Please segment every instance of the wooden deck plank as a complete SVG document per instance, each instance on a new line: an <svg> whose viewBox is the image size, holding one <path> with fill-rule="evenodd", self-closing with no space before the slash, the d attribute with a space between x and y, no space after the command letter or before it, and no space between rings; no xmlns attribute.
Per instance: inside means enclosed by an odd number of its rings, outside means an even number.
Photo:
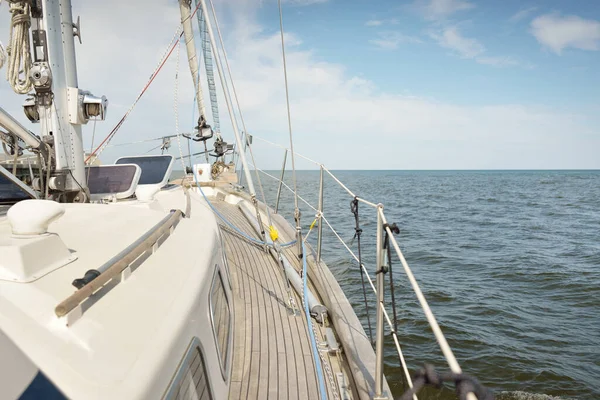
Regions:
<svg viewBox="0 0 600 400"><path fill-rule="evenodd" d="M269 263L268 270L263 276L264 285L269 288L265 293L268 306L266 310L267 314L267 329L269 333L269 370L268 397L272 399L287 398L287 390L284 395L279 393L278 381L280 376L279 371L278 345L282 340L282 322L280 318L279 309L281 305L281 293L277 289L275 271L276 263Z"/></svg>
<svg viewBox="0 0 600 400"><path fill-rule="evenodd" d="M234 364L232 369L242 369L242 390L240 396L241 399L249 398L251 365L252 357L251 358L252 338L252 323L251 319L252 313L252 283L246 269L244 260L248 257L247 249L234 237L235 243L236 254L239 258L240 262L236 270L236 274L240 276L244 283L244 292L243 306L245 311L243 315L244 321L240 321L241 316L235 316L236 320L236 324L243 324L245 328L244 347L244 351L245 355L243 364Z"/></svg>
<svg viewBox="0 0 600 400"><path fill-rule="evenodd" d="M292 290L300 315L292 315L287 308L288 297L285 281L280 266L271 256L258 246L254 245L227 229L222 229L232 281L235 316L234 352L230 392L230 398L241 399L307 399L318 399L318 385L301 298ZM258 237L237 206L220 201L214 201L215 206L237 227L249 236ZM293 252L288 249L285 253L297 269L299 264Z"/></svg>

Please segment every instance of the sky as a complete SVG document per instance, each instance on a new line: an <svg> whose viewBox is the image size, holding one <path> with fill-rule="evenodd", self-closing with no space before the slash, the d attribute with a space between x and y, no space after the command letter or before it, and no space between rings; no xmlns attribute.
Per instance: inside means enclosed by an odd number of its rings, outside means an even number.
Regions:
<svg viewBox="0 0 600 400"><path fill-rule="evenodd" d="M403 1L335 0L289 0L283 2L283 12L293 134L296 151L333 169L600 169L600 2L555 0L534 1L420 0ZM87 150L106 136L130 106L156 66L179 24L179 9L175 0L90 2L73 0L73 15L81 17L82 45L76 44L80 88L109 98L108 120L84 126L84 140ZM214 0L246 126L251 134L284 145L289 145L277 2L273 0ZM194 90L182 45L176 91L177 51L173 55L111 143L129 143L192 130L198 114L194 109ZM255 139L253 147L260 168L280 169L284 151ZM13 93L5 79L0 79L0 106L25 122L21 107L24 98ZM147 152L160 143L149 142L107 148L100 158L110 164L116 157ZM222 91L218 92L222 131L225 141L234 140ZM0 7L0 42L8 43L8 8L5 1ZM311 163L299 158L297 168L313 168ZM176 141L169 153L179 155ZM29 124L35 133L40 127Z"/></svg>

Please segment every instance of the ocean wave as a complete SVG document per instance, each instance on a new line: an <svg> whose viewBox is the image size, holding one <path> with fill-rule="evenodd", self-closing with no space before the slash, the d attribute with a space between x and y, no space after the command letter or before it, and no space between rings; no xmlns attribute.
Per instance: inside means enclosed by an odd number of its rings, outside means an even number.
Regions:
<svg viewBox="0 0 600 400"><path fill-rule="evenodd" d="M497 393L496 400L571 400L571 398L555 396L544 394L524 392L525 391L506 391Z"/></svg>

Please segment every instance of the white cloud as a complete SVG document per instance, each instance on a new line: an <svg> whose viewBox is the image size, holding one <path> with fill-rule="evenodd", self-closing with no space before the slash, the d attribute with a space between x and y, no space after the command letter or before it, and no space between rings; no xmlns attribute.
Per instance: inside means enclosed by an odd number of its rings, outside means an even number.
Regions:
<svg viewBox="0 0 600 400"><path fill-rule="evenodd" d="M531 32L539 43L560 55L565 48L572 48L593 51L599 50L600 46L600 22L571 15L567 16L562 16L558 14L548 14L535 18L531 23Z"/></svg>
<svg viewBox="0 0 600 400"><path fill-rule="evenodd" d="M365 22L365 26L372 27L374 27L386 25L397 25L399 21L395 18L390 18L392 19L385 19L383 20L379 19L375 19L369 20Z"/></svg>
<svg viewBox="0 0 600 400"><path fill-rule="evenodd" d="M471 9L475 7L474 3L464 0L416 0L413 6L423 14L425 18L432 20L444 19L457 12Z"/></svg>
<svg viewBox="0 0 600 400"><path fill-rule="evenodd" d="M431 33L430 36L437 41L439 45L454 51L464 58L474 58L485 52L485 47L477 40L473 38L468 38L464 36L459 32L458 28L454 26L446 28L440 33Z"/></svg>
<svg viewBox="0 0 600 400"><path fill-rule="evenodd" d="M447 168L550 167L556 162L578 162L574 152L560 159L561 147L576 148L586 152L588 165L596 163L591 150L585 150L582 141L568 136L568 130L575 132L586 131L581 116L547 108L523 106L515 104L491 106L460 106L423 98L386 92L363 77L359 78L350 74L340 65L316 61L311 53L288 47L288 61L294 130L298 151L318 160L324 160L336 168L365 168L362 164L356 164L354 156L367 154L376 156L368 168ZM237 75L245 113L256 134L285 144L286 123L278 39L274 36L258 36L246 46L234 48ZM279 168L281 154L264 158L272 160L262 163L264 167ZM257 154L266 155L266 150L257 149Z"/></svg>
<svg viewBox="0 0 600 400"><path fill-rule="evenodd" d="M284 0L285 3L287 3L299 6L306 6L314 4L324 3L328 1L329 0Z"/></svg>
<svg viewBox="0 0 600 400"><path fill-rule="evenodd" d="M381 49L390 50L397 49L401 43L406 43L417 44L423 42L417 37L405 35L400 32L394 31L386 31L382 32L378 32L379 39L373 39L368 41Z"/></svg>
<svg viewBox="0 0 600 400"><path fill-rule="evenodd" d="M492 56L488 55L486 47L481 42L474 38L470 38L463 36L457 26L444 28L441 32L430 32L429 36L435 40L442 47L449 49L462 58L475 60L478 64L488 65L496 67L514 67L518 66L528 69L534 68L531 63L524 63L512 56Z"/></svg>
<svg viewBox="0 0 600 400"><path fill-rule="evenodd" d="M298 46L301 36L290 32L287 48L292 117L296 150L333 168L443 169L448 168L600 168L597 153L600 141L592 127L600 125L597 114L582 115L548 107L513 104L497 105L457 105L444 101L404 95L377 87L368 76L351 73L342 65L323 61ZM141 9L120 0L108 0L104 2L79 2L74 15L81 14L84 26L83 46L77 44L80 87L98 94L106 94L110 101L108 121L97 124L96 142L107 133L121 117L146 81L172 35L179 19L176 4L155 3ZM287 127L279 35L262 29L252 13L256 6L241 7L238 0L220 4L219 13L237 88L248 128L254 134L279 143L287 143ZM174 60L170 60L116 137L114 143L130 142L172 134L175 126L173 107ZM184 131L191 129L193 92L185 55L181 54L179 128ZM0 81L1 106L23 120L21 106L23 98L10 93L6 82ZM255 153L262 167L279 169L283 151L270 152L255 139ZM117 156L146 151L156 144L108 148L102 158L104 162L112 162ZM220 99L221 121L225 140L232 141L231 129L226 117L225 103ZM84 128L84 141L89 149L92 129L91 124ZM0 15L0 32L7 32L7 17ZM130 19L131 6L136 8L138 18ZM298 168L309 167L298 160ZM171 154L179 153L174 143Z"/></svg>
<svg viewBox="0 0 600 400"><path fill-rule="evenodd" d="M365 26L381 26L383 23L383 21L381 20L368 20L365 24Z"/></svg>
<svg viewBox="0 0 600 400"><path fill-rule="evenodd" d="M527 7L529 8L524 8L520 10L513 15L509 18L509 21L515 23L522 20L526 18L538 9L537 7Z"/></svg>
<svg viewBox="0 0 600 400"><path fill-rule="evenodd" d="M535 68L535 65L531 63L521 61L516 58L512 56L480 56L476 57L476 61L481 64L494 66L495 67L521 67L527 69L531 69Z"/></svg>

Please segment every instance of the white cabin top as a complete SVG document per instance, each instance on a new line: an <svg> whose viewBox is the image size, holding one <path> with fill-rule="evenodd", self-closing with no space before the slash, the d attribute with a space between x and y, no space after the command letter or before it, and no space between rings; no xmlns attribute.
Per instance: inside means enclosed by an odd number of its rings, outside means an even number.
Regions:
<svg viewBox="0 0 600 400"><path fill-rule="evenodd" d="M186 196L181 186L156 193L154 201L145 203L134 200L105 204L64 204L65 212L61 218L50 224L48 232L58 236L74 256L74 260L29 283L0 280L0 329L54 382L58 383L66 396L76 398L147 398L162 395L194 334L184 331L193 317L200 322L209 321L208 298L216 267L225 268L217 223L213 214L198 193L190 192L193 211L191 218L183 218L166 241L123 281L107 285L82 304L82 315L69 326L65 317L59 319L55 314L55 307L75 291L72 281L83 276L88 270L97 268L135 241L165 217L171 209L186 210ZM0 215L0 238L11 237L11 227L6 215ZM206 351L204 355L208 365L219 365L214 352ZM212 339L212 334L199 339L201 347L211 347L204 340ZM170 364L172 373L157 373Z"/></svg>

